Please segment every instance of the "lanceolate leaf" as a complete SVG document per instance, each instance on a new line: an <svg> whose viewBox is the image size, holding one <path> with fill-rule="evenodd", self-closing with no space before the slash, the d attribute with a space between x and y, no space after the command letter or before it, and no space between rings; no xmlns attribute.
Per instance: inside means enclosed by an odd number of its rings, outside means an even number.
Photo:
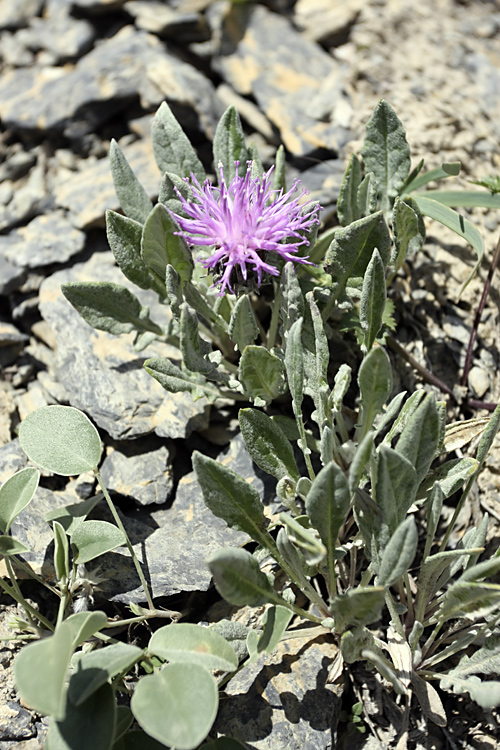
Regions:
<svg viewBox="0 0 500 750"><path fill-rule="evenodd" d="M244 176L247 169L248 152L245 143L245 138L239 115L234 106L230 106L223 115L217 126L213 142L214 166L217 171L219 162L222 164L225 180L227 185L232 180L236 173L235 161L239 162L238 172L240 176Z"/></svg>
<svg viewBox="0 0 500 750"><path fill-rule="evenodd" d="M182 353L184 363L187 369L193 372L198 372L206 376L211 375L215 370L215 365L207 358L212 349L210 344L199 336L198 329L198 319L196 313L191 309L187 303L182 303L180 307L181 311L180 324L180 349Z"/></svg>
<svg viewBox="0 0 500 750"><path fill-rule="evenodd" d="M466 281L462 287L460 295L467 285L474 276L478 269L481 263L484 251L484 245L482 237L478 230L470 221L453 210L444 204L420 194L414 194L413 197L419 208L421 213L441 223L449 228L471 245L476 252L477 256L477 263Z"/></svg>
<svg viewBox="0 0 500 750"><path fill-rule="evenodd" d="M145 330L161 335L163 330L149 319L149 309L141 304L137 297L124 286L110 282L69 282L60 286L64 295L80 314L86 322L94 328L116 335Z"/></svg>
<svg viewBox="0 0 500 750"><path fill-rule="evenodd" d="M166 358L153 358L145 361L144 366L147 372L159 382L168 392L175 393L187 391L191 393L195 398L205 394L209 398L214 399L222 396L219 390L213 385L209 383L203 382L201 378L187 373L180 369Z"/></svg>
<svg viewBox="0 0 500 750"><path fill-rule="evenodd" d="M391 533L395 531L397 526L406 516L408 510L415 498L417 486L417 478L415 470L411 462L401 454L386 446L382 445L379 450L374 491L375 500L382 511L384 521Z"/></svg>
<svg viewBox="0 0 500 750"><path fill-rule="evenodd" d="M372 428L374 421L388 398L392 389L392 369L388 355L382 347L378 346L370 351L362 362L358 375L358 382L361 394L359 428L362 438Z"/></svg>
<svg viewBox="0 0 500 750"><path fill-rule="evenodd" d="M376 106L372 116L366 127L366 135L362 151L365 169L374 173L379 192L382 209L387 211L408 176L410 169L410 151L403 126L392 108L385 100L381 100Z"/></svg>
<svg viewBox="0 0 500 750"><path fill-rule="evenodd" d="M301 318L303 318L305 313L305 302L295 268L292 262L287 262L284 267L280 279L281 298L280 305L280 316L282 323L285 335L294 323Z"/></svg>
<svg viewBox="0 0 500 750"><path fill-rule="evenodd" d="M205 171L188 138L173 115L166 102L163 102L156 113L152 123L151 132L155 159L161 171L174 173L180 177L189 177L193 173L201 184L205 178Z"/></svg>
<svg viewBox="0 0 500 750"><path fill-rule="evenodd" d="M269 602L282 605L283 601L271 586L265 574L261 571L257 561L247 550L237 549L221 549L212 554L207 560L207 564L213 576L216 587L221 596L230 603L240 607L246 605L257 607Z"/></svg>
<svg viewBox="0 0 500 750"><path fill-rule="evenodd" d="M332 461L321 470L314 480L306 498L306 511L311 523L317 530L327 550L329 573L329 578L333 584L334 578L334 557L339 531L346 518L350 503L350 495L347 480L344 473L340 467Z"/></svg>
<svg viewBox="0 0 500 750"><path fill-rule="evenodd" d="M281 360L262 346L251 345L246 347L242 354L239 365L239 379L249 397L258 406L264 406L275 398L283 393L286 387L284 381L284 369Z"/></svg>
<svg viewBox="0 0 500 750"><path fill-rule="evenodd" d="M364 338L364 344L367 351L370 350L382 326L384 312L386 301L385 268L379 253L377 249L375 249L364 276L360 303L360 322L365 335Z"/></svg>
<svg viewBox="0 0 500 750"><path fill-rule="evenodd" d="M142 225L136 221L109 210L106 213L106 229L108 242L118 265L127 278L142 289L148 289L159 285L151 275L147 266L142 259L140 251L141 247Z"/></svg>
<svg viewBox="0 0 500 750"><path fill-rule="evenodd" d="M275 549L273 540L266 530L267 521L263 512L262 502L256 489L232 471L216 461L195 451L193 455L193 465L197 478L202 490L205 503L210 510L217 516L221 518L230 526L238 529L246 533L253 539L265 547Z"/></svg>
<svg viewBox="0 0 500 750"><path fill-rule="evenodd" d="M408 571L415 557L418 541L418 534L416 524L413 516L408 516L396 529L381 554L381 559L377 579L377 584L388 587L394 584L402 575Z"/></svg>
<svg viewBox="0 0 500 750"><path fill-rule="evenodd" d="M378 250L385 266L389 260L391 249L391 241L387 225L384 220L382 211L357 220L346 227L337 231L328 251L325 260L327 272L331 274L334 282L334 294L337 299L342 292L349 278L353 277L362 278L370 261L374 248Z"/></svg>
<svg viewBox="0 0 500 750"><path fill-rule="evenodd" d="M257 338L259 334L259 330L251 304L248 295L243 294L238 300L232 312L228 330L228 334L239 350L241 352Z"/></svg>
<svg viewBox="0 0 500 750"><path fill-rule="evenodd" d="M193 271L193 261L191 253L184 238L179 236L180 228L174 218L163 204L157 204L149 216L143 228L141 247L142 258L147 265L158 277L160 281L164 282L168 263L172 265L179 274L183 281L190 281Z"/></svg>
<svg viewBox="0 0 500 750"><path fill-rule="evenodd" d="M410 461L414 467L419 482L423 480L437 451L439 438L439 420L434 397L430 394L424 400L410 418L405 426L397 443L396 450Z"/></svg>
<svg viewBox="0 0 500 750"><path fill-rule="evenodd" d="M247 408L240 410L239 415L240 428L248 451L253 460L259 467L279 480L286 476L298 481L300 475L295 461L292 446L277 423L264 413L255 409Z"/></svg>
<svg viewBox="0 0 500 750"><path fill-rule="evenodd" d="M340 190L337 205L337 212L339 221L342 226L347 226L361 217L358 206L358 189L361 182L361 165L359 159L356 154L352 154L349 161Z"/></svg>
<svg viewBox="0 0 500 750"><path fill-rule="evenodd" d="M411 197L405 196L404 200L398 197L394 204L392 222L393 226L394 248L391 261L396 272L400 267L407 256L414 254L420 250L424 242L426 234L425 228L425 224L417 204Z"/></svg>
<svg viewBox="0 0 500 750"><path fill-rule="evenodd" d="M134 174L123 153L114 139L112 139L110 149L110 161L115 191L121 206L125 214L132 219L141 223L144 223L153 207L152 203L143 187Z"/></svg>

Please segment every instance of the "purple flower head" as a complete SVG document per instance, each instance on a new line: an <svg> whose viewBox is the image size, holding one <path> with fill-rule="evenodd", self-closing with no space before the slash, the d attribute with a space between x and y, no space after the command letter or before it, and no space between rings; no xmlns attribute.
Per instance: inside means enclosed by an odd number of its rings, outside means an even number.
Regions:
<svg viewBox="0 0 500 750"><path fill-rule="evenodd" d="M176 190L184 211L188 218L174 214L182 232L178 232L193 246L212 246L215 250L209 257L199 259L204 267L211 270L220 286L220 297L228 289L233 293L242 287L261 286L263 272L277 277L280 270L269 262L268 253L273 253L286 261L308 264L307 258L297 255L300 245L310 245L304 235L314 224L318 224L317 204L309 202L310 210L303 211L300 201L306 191L293 198L292 194L296 193L300 182L296 180L292 189L287 192L272 189L270 183L273 167L260 178L251 176L251 161L243 178L237 174L227 186L221 166L219 162L220 186L215 188L207 179L202 188L195 176L191 175L192 200L188 201Z"/></svg>

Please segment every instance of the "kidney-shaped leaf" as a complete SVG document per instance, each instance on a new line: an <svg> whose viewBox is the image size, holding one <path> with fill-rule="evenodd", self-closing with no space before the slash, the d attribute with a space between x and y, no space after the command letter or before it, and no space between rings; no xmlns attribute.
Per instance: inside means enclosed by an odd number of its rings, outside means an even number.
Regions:
<svg viewBox="0 0 500 750"><path fill-rule="evenodd" d="M136 687L131 703L131 708L138 723L145 732L158 741L177 750L193 750L204 740L211 728L217 714L218 702L218 691L215 679L207 670L195 664L174 663L166 665L159 673L142 678Z"/></svg>
<svg viewBox="0 0 500 750"><path fill-rule="evenodd" d="M188 623L176 623L162 627L153 634L148 647L150 652L171 662L195 663L210 670L234 671L238 665L238 659L234 650L227 640L213 630L196 624Z"/></svg>
<svg viewBox="0 0 500 750"><path fill-rule="evenodd" d="M98 432L84 413L73 407L57 405L44 406L29 414L21 424L19 430L19 437L21 446L31 461L46 470L65 476L77 475L96 468L101 456L102 448Z"/></svg>

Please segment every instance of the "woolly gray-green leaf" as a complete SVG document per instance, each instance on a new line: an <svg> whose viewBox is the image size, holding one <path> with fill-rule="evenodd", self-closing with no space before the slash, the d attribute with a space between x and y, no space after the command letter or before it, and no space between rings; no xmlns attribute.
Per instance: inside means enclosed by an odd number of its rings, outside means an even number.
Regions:
<svg viewBox="0 0 500 750"><path fill-rule="evenodd" d="M21 446L31 461L46 470L65 476L74 476L94 469L99 465L102 449L101 442L97 430L84 413L70 406L51 405L38 409L27 416L20 426L19 435Z"/></svg>
<svg viewBox="0 0 500 750"><path fill-rule="evenodd" d="M295 480L299 479L299 472L295 460L292 445L276 422L275 422L263 412L250 408L239 410L239 418L240 428L248 451L253 460L259 467L279 480L287 476Z"/></svg>
<svg viewBox="0 0 500 750"><path fill-rule="evenodd" d="M114 139L111 140L110 151L109 155L114 186L117 197L124 212L128 217L140 223L144 223L153 207L151 200L135 175L122 151Z"/></svg>
<svg viewBox="0 0 500 750"><path fill-rule="evenodd" d="M161 171L174 173L180 177L188 177L193 173L201 184L205 178L205 171L188 138L175 118L166 102L162 102L153 119L151 129L151 134L155 159Z"/></svg>
<svg viewBox="0 0 500 750"><path fill-rule="evenodd" d="M28 506L31 501L38 486L40 474L39 470L28 466L7 479L0 488L0 530L7 534L13 521L22 510Z"/></svg>
<svg viewBox="0 0 500 750"><path fill-rule="evenodd" d="M392 202L405 182L410 170L410 151L403 126L393 109L385 100L380 100L376 106L372 115L366 127L366 134L364 144L361 151L366 171L370 171L374 173L379 193L381 205L384 211L388 210Z"/></svg>

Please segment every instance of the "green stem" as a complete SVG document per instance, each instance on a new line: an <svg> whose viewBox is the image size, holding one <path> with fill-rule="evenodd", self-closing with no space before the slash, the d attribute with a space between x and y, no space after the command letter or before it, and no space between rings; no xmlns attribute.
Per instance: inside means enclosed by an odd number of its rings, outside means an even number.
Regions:
<svg viewBox="0 0 500 750"><path fill-rule="evenodd" d="M38 620L47 629L53 632L55 627L42 615L25 600L18 586L19 595L14 586L9 586L0 576L0 588L23 607L24 611L30 614L32 618ZM38 627L34 626L36 631L38 631Z"/></svg>
<svg viewBox="0 0 500 750"><path fill-rule="evenodd" d="M396 610L394 601L389 591L387 591L385 595L385 600L391 616L391 620L393 623L398 633L402 638L406 640L405 635L404 629L401 622L400 618Z"/></svg>
<svg viewBox="0 0 500 750"><path fill-rule="evenodd" d="M125 529L112 500L104 484L101 476L97 468L95 468L94 473L106 500L109 508L117 526L121 530L125 537L125 544L131 556L143 588L150 610L154 611L155 609L151 594L141 566Z"/></svg>
<svg viewBox="0 0 500 750"><path fill-rule="evenodd" d="M275 293L275 297L273 305L271 321L268 334L267 343L267 348L269 351L275 346L278 329L279 319L279 311L281 299L281 285L274 283Z"/></svg>

